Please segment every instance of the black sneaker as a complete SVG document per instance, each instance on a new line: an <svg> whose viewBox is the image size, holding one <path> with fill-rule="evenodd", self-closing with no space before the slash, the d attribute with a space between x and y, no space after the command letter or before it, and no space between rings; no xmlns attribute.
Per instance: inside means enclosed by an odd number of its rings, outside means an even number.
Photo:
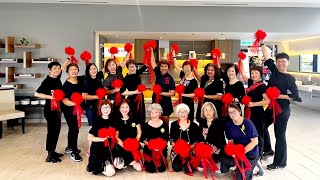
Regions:
<svg viewBox="0 0 320 180"><path fill-rule="evenodd" d="M267 164L267 168L270 170L274 170L282 168L285 168L285 166L279 166L272 164L268 165Z"/></svg>
<svg viewBox="0 0 320 180"><path fill-rule="evenodd" d="M76 162L80 162L84 159L78 154L80 153L72 152L70 156L71 159Z"/></svg>
<svg viewBox="0 0 320 180"><path fill-rule="evenodd" d="M48 156L45 161L45 162L56 163L61 162L61 159L57 157L50 157Z"/></svg>
<svg viewBox="0 0 320 180"><path fill-rule="evenodd" d="M266 159L269 157L274 156L275 153L272 149L271 151L265 152L263 153L262 158L263 159L265 160Z"/></svg>
<svg viewBox="0 0 320 180"><path fill-rule="evenodd" d="M63 156L63 154L55 152L53 152L53 155L59 158Z"/></svg>
<svg viewBox="0 0 320 180"><path fill-rule="evenodd" d="M70 154L74 151L70 148L68 146L65 150L66 155L67 154ZM78 149L74 152L78 153L81 153L81 150Z"/></svg>

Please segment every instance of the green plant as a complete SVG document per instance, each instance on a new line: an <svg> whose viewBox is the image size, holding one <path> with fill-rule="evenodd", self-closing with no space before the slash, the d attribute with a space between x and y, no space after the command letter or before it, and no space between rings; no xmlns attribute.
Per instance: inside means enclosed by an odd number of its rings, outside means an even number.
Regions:
<svg viewBox="0 0 320 180"><path fill-rule="evenodd" d="M22 39L20 41L22 45L28 45L29 41L24 37L22 37Z"/></svg>

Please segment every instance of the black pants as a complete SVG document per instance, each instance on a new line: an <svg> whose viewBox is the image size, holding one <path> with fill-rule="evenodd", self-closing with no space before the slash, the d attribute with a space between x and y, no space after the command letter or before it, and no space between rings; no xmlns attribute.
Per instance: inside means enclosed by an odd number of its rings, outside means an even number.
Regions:
<svg viewBox="0 0 320 180"><path fill-rule="evenodd" d="M78 125L77 116L76 116L71 113L67 112L65 113L64 114L65 118L68 125L69 130L68 131L68 147L70 148L74 151L78 149L77 146L78 137L79 131Z"/></svg>
<svg viewBox="0 0 320 180"><path fill-rule="evenodd" d="M265 114L266 119L265 122L264 140L264 147L263 152L268 152L272 150L270 136L268 129L271 124L273 124L274 120L273 121L272 111L268 109L266 109Z"/></svg>
<svg viewBox="0 0 320 180"><path fill-rule="evenodd" d="M160 167L156 167L156 166L153 160L149 161L151 162L145 161L144 160L144 165L147 172L151 173L160 172L164 172L166 169L166 164L165 164L166 162L163 162L161 158L161 163ZM145 146L143 150L143 153L149 155L152 159L152 152ZM165 148L162 152L162 153L164 157L165 159L167 155L167 148ZM164 160L166 161L166 159Z"/></svg>
<svg viewBox="0 0 320 180"><path fill-rule="evenodd" d="M180 156L179 155L175 155L175 156L172 161L172 168L175 172L179 172L183 170L184 172L184 173L188 174L191 173L189 169L190 167L192 172L193 170L194 172L194 168L191 165L190 163L188 167L188 162L189 164L190 160L188 157L187 160L183 163L182 164L182 160Z"/></svg>
<svg viewBox="0 0 320 180"><path fill-rule="evenodd" d="M118 145L114 148L116 148L116 154L114 158L118 157L122 157L124 161L125 166L128 166L133 160L134 162L134 159L131 153L127 151L122 147L119 145Z"/></svg>
<svg viewBox="0 0 320 180"><path fill-rule="evenodd" d="M234 158L229 156L223 156L221 159L221 165L220 169L221 173L228 173L230 168L235 166ZM257 156L247 156L247 158L249 161L251 165L251 169L245 172L245 175L247 180L251 180L253 176L253 171L255 167L257 164L259 157ZM241 180L243 179L242 174L241 174L239 169L237 168L234 175L236 180ZM241 162L238 163L241 165Z"/></svg>
<svg viewBox="0 0 320 180"><path fill-rule="evenodd" d="M262 108L262 107L257 107L255 108L260 108L262 109L251 109L251 119L256 128L258 135L258 143L259 151L259 155L261 158L264 150L264 145L265 127L265 114Z"/></svg>
<svg viewBox="0 0 320 180"><path fill-rule="evenodd" d="M287 164L287 151L286 134L287 124L290 116L291 110L289 105L287 106L285 106L281 107L283 112L277 116L276 117L276 121L274 125L275 139L276 137L275 148L275 154L273 164L279 166L286 166ZM265 150L271 147L270 141L270 137L267 143L266 141L266 146ZM269 132L267 130L265 133L265 136L269 136Z"/></svg>
<svg viewBox="0 0 320 180"><path fill-rule="evenodd" d="M51 111L50 107L45 107L44 110L44 116L47 122L47 131L46 146L46 150L49 152L54 152L56 148L59 137L61 126L61 120L60 113L59 113L56 111Z"/></svg>

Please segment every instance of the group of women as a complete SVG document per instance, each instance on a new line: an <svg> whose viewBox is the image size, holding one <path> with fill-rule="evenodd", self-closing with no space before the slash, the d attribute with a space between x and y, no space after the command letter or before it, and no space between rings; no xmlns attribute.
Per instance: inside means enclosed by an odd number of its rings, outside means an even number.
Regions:
<svg viewBox="0 0 320 180"><path fill-rule="evenodd" d="M69 127L68 136L68 145L65 152L70 154L70 158L75 161L83 161L77 146L79 127L77 117L72 111L76 104L70 99L73 92L80 92L85 101L82 105L85 110L90 128L88 137L89 147L86 153L89 157L87 171L97 174L102 173L108 176L114 175L117 170L131 166L139 172L144 169L148 172L161 172L167 169L167 155L170 155L173 171L183 171L188 174L195 169L202 170L201 166L196 168L187 166L191 158L182 159L173 151L169 154L167 150L167 144L175 149L175 143L180 139L184 139L193 149L196 143L203 142L209 144L212 148L212 156L215 162L220 162L220 171L224 173L228 172L230 167L236 166L233 157L227 156L224 148L227 143L242 144L245 149L245 154L252 167L244 173L237 168L234 175L238 179L247 178L252 180L253 170L257 164L260 169L258 174L263 176L263 170L259 164L259 158L265 157L272 154L268 130L271 120L270 112L264 110L264 106L269 104L270 100L266 94L267 87L277 86L282 93L277 100L282 108L282 113L276 116L275 127L276 142L274 162L266 167L270 169L277 169L286 166L286 147L285 132L290 113L289 100L300 100L294 78L285 71L290 58L284 53L276 55L276 64L268 57L263 42L260 43L266 60L263 65L268 66L272 74L267 86L262 81L262 71L259 66L250 69L250 78L246 76L242 65L239 72L249 87L245 89L242 82L237 79L238 69L236 65L229 65L224 73L219 65L207 64L204 69L204 75L200 76L198 72L189 61L185 61L180 69L178 65L173 51L174 67L180 75L180 83L185 89L182 95L182 102L175 108L179 119L170 124L169 119L173 111L173 105L171 97L175 95L175 83L173 77L169 74L170 64L167 60L160 60L157 64L153 55L153 51L151 47L151 65L156 76L155 83L161 86L162 91L159 95L153 94L152 99L153 103L146 109L143 101L137 105L136 100L138 95L144 97L138 89L141 82L140 76L148 67L146 65L137 70L137 62L129 58L130 51L120 65L112 58L106 61L103 71L98 71L97 66L92 63L87 65L84 76L78 76L79 68L77 64L68 63L68 59L62 66L57 62L53 62L48 65L49 74L36 91L35 96L47 99L44 111L44 115L47 121L47 147L48 154L46 162L60 163L62 154L55 152L61 125L61 115L59 110L50 110L54 91L60 88L65 94L61 108ZM252 100L246 107L251 109L251 120L243 117L240 104L242 99L245 95L250 96ZM196 111L194 105L194 91L198 86L198 80L205 93L203 102L199 102ZM127 139L134 139L139 142L143 152L142 155L127 147ZM225 92L233 95L233 102L224 108L221 98ZM107 98L99 102L95 91L103 86L107 91ZM110 135L102 137L99 131L104 128L114 128L116 133L114 137ZM154 140L160 138L165 141L164 147L154 149ZM61 74L64 69L69 76L63 86L60 80ZM120 79L124 82L122 87L113 87L113 83L116 79ZM125 65L129 69L128 74L123 78L122 69ZM120 93L122 101L116 104L116 93ZM150 120L146 122L146 113L150 116ZM109 75L104 79L104 72ZM155 96L161 95L160 99Z"/></svg>

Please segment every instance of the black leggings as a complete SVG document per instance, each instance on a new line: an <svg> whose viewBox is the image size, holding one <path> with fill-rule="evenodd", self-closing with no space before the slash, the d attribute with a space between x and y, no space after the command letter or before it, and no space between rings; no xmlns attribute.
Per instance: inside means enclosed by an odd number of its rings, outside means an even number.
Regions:
<svg viewBox="0 0 320 180"><path fill-rule="evenodd" d="M163 162L161 158L161 163L160 167L156 167L156 166L153 160L152 160L149 162L145 160L144 163L145 168L147 172L151 173L160 172L164 172L166 169L166 164L165 164L166 162ZM152 159L152 152L145 146L143 150L143 153L149 155ZM166 161L167 152L167 148L165 148L162 152L163 157L164 155L165 161Z"/></svg>
<svg viewBox="0 0 320 180"><path fill-rule="evenodd" d="M46 150L49 152L54 152L56 148L59 137L61 126L61 120L60 113L59 113L56 111L51 111L50 107L45 107L44 110L44 116L47 122L47 131L46 146Z"/></svg>
<svg viewBox="0 0 320 180"><path fill-rule="evenodd" d="M79 131L78 125L77 116L73 115L70 113L64 113L65 118L69 128L68 133L68 147L75 151L78 149L77 146L78 137Z"/></svg>

